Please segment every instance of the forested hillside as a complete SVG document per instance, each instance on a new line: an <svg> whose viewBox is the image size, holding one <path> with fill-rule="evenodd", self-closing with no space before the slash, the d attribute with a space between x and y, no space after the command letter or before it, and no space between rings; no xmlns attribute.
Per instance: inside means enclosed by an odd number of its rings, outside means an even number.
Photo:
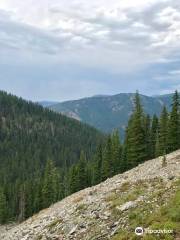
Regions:
<svg viewBox="0 0 180 240"><path fill-rule="evenodd" d="M71 194L85 188L96 184L109 178L132 168L152 158L164 155L163 164L166 167L166 161L165 154L180 148L180 105L178 92L176 91L172 99L172 106L169 112L164 106L159 118L155 114L152 118L144 112L138 91L135 95L133 101L134 108L126 129L125 140L123 144L121 143L118 130L116 130L108 136L104 136L94 129L82 124L78 121L72 120L36 105L24 101L15 97L2 93L0 103L1 114L0 175L1 186L0 193L0 222L3 223L10 220L17 220L21 221L34 213Z"/></svg>
<svg viewBox="0 0 180 240"><path fill-rule="evenodd" d="M93 128L74 120L53 112L38 105L23 100L14 96L6 94L5 92L0 92L0 218L1 222L8 220L22 220L42 208L68 194L68 187L63 185L68 170L71 165L79 161L81 150L86 157L87 161L91 159L98 143L103 140L104 135ZM45 176L54 166L54 193L47 193ZM46 199L46 195L50 200Z"/></svg>

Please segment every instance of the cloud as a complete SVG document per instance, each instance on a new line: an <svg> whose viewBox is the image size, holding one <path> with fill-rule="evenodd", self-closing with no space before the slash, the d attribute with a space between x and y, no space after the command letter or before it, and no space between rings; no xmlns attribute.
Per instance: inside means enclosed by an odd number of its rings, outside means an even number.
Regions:
<svg viewBox="0 0 180 240"><path fill-rule="evenodd" d="M29 73L32 79L48 78L47 82L51 81L53 86L54 83L49 71L63 89L71 88L77 84L83 91L79 92L79 95L87 95L89 87L90 93L94 91L101 93L101 90L107 93L109 81L105 78L104 82L100 80L104 75L109 76L112 82L112 88L117 89L121 87L123 91L128 91L132 90L131 85L136 91L137 87L147 92L148 87L157 84L159 89L166 88L167 80L166 75L170 79L178 78L177 74L168 74L175 69L179 59L180 39L180 3L174 0L150 0L122 1L112 0L111 2L106 0L93 1L77 0L62 1L52 0L28 0L24 1L16 0L1 0L0 5L0 52L1 54L0 65L13 66L18 66L26 69L25 77L30 83ZM67 71L61 71L67 66L71 66L72 76L68 77ZM17 69L17 76L21 79L21 72ZM52 67L56 72L55 76L50 70ZM163 79L160 85L158 79ZM126 78L132 84L127 84ZM36 72L32 77L31 71ZM10 80L14 76L8 76ZM77 76L73 80L73 75ZM90 80L87 76L91 76ZM109 90L113 93L113 89Z"/></svg>
<svg viewBox="0 0 180 240"><path fill-rule="evenodd" d="M12 11L11 18L16 19L16 22L11 21L5 23L1 23L1 34L5 34L9 36L8 42L11 47L18 47L34 51L38 51L46 53L52 53L59 55L63 48L70 50L70 58L73 52L77 53L78 48L81 54L83 49L86 56L86 48L88 54L93 48L98 54L103 54L102 48L112 51L112 58L114 55L113 51L118 51L121 58L121 52L128 57L130 52L136 56L138 51L141 57L143 53L143 62L157 61L157 58L165 58L174 49L170 49L170 44L173 43L174 48L179 47L179 32L178 27L180 23L179 19L180 11L180 7L175 10L174 5L175 1L156 1L150 0L145 3L139 0L136 7L129 1L125 4L118 3L117 1L113 1L111 7L105 0L98 3L92 0L92 4L88 4L83 1L69 1L69 3L55 1L51 1L46 0L44 5L42 1L36 2L36 8L32 5L34 1L29 1L23 4L18 1L12 1L8 0L9 4L6 5L6 10L10 12L12 6L16 5L16 11ZM22 13L29 2L29 7L28 12ZM161 56L158 56L156 50L158 47ZM7 45L7 37L4 36L4 39ZM170 3L173 7L168 7ZM166 52L164 46L168 48ZM1 37L1 42L4 40ZM124 54L125 50L128 53Z"/></svg>

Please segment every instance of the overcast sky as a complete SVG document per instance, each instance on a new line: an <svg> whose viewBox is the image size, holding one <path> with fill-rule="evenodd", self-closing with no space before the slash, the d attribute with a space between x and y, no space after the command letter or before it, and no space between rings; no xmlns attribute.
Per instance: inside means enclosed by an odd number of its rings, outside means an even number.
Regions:
<svg viewBox="0 0 180 240"><path fill-rule="evenodd" d="M0 0L0 88L7 91L31 100L56 100L61 101L99 94L114 94L122 92L134 92L137 88L141 93L149 95L169 93L176 89L180 90L180 1L174 0L90 0L83 0Z"/></svg>

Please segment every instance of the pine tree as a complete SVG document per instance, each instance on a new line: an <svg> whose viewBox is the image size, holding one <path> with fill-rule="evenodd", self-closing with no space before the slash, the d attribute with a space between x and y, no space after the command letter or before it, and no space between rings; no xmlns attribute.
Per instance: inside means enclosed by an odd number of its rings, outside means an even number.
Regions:
<svg viewBox="0 0 180 240"><path fill-rule="evenodd" d="M111 136L108 136L107 143L106 143L103 155L102 170L102 180L105 180L113 175L113 172L114 168L113 170L112 154L112 145Z"/></svg>
<svg viewBox="0 0 180 240"><path fill-rule="evenodd" d="M168 115L166 107L164 105L164 107L161 114L159 122L159 126L158 141L156 148L156 156L159 156L165 154L167 152L167 148L168 126Z"/></svg>
<svg viewBox="0 0 180 240"><path fill-rule="evenodd" d="M79 190L84 189L87 185L87 179L86 164L86 159L85 155L83 151L81 151L80 158L80 159L77 166L77 186L78 186L77 190Z"/></svg>
<svg viewBox="0 0 180 240"><path fill-rule="evenodd" d="M33 212L38 212L42 207L43 209L42 194L41 195L42 186L41 179L40 179L36 180L36 181L34 185L34 191L33 206Z"/></svg>
<svg viewBox="0 0 180 240"><path fill-rule="evenodd" d="M168 129L168 152L170 152L176 150L180 147L180 116L179 105L180 107L179 99L179 95L177 91L175 91L175 94L173 96L172 110L170 114L169 124Z"/></svg>
<svg viewBox="0 0 180 240"><path fill-rule="evenodd" d="M97 184L101 182L102 167L103 155L103 151L102 144L100 144L97 149L96 153L95 154L95 158L93 170L93 184Z"/></svg>
<svg viewBox="0 0 180 240"><path fill-rule="evenodd" d="M56 177L57 177L56 173L56 169L52 160L48 160L46 164L45 172L44 177L42 191L42 198L43 206L44 208L48 207L53 203L55 202L56 198L56 191L57 193L56 184Z"/></svg>
<svg viewBox="0 0 180 240"><path fill-rule="evenodd" d="M133 113L129 121L127 130L126 143L126 147L125 145L126 151L126 155L128 168L129 168L133 167L142 162L146 159L146 145L145 138L144 125L143 118L144 120L144 115L140 100L140 98L138 92L137 92L135 96L134 103L135 105Z"/></svg>
<svg viewBox="0 0 180 240"><path fill-rule="evenodd" d="M2 187L0 187L0 224L2 224L6 222L7 218L7 204L6 197L5 195Z"/></svg>
<svg viewBox="0 0 180 240"><path fill-rule="evenodd" d="M150 150L151 148L150 152L151 150L151 158L154 158L156 155L157 146L159 143L158 141L157 143L158 137L159 125L159 121L157 116L155 115L153 115L152 123L151 127L150 138L151 145Z"/></svg>
<svg viewBox="0 0 180 240"><path fill-rule="evenodd" d="M160 150L159 137L159 133L158 131L156 137L155 150L154 157L156 157L160 156Z"/></svg>
<svg viewBox="0 0 180 240"><path fill-rule="evenodd" d="M68 177L69 185L69 189L68 194L71 194L77 191L78 191L78 186L77 173L77 169L76 165L74 165L70 168Z"/></svg>
<svg viewBox="0 0 180 240"><path fill-rule="evenodd" d="M144 118L144 130L145 136L146 152L146 159L150 159L151 157L151 129L150 131L151 125L151 119L149 115L146 115Z"/></svg>
<svg viewBox="0 0 180 240"><path fill-rule="evenodd" d="M115 131L114 131L111 137L112 145L112 155L113 171L113 175L114 175L120 172L121 168L121 164L122 158L121 160L122 151L122 147L120 142L119 131L117 130Z"/></svg>

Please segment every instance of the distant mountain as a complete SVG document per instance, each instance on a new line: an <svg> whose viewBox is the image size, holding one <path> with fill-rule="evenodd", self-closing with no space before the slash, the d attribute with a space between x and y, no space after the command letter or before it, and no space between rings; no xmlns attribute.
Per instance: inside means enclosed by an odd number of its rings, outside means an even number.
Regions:
<svg viewBox="0 0 180 240"><path fill-rule="evenodd" d="M110 132L117 127L123 135L126 126L130 115L131 115L133 108L133 103L134 93L121 93L116 95L110 96L96 96L73 101L68 101L60 103L50 106L52 110L59 112L83 122L87 123L105 132ZM151 115L155 114L159 115L162 109L163 105L166 105L169 110L171 102L172 95L170 94L168 95L163 95L150 97L148 96L140 95L145 112Z"/></svg>
<svg viewBox="0 0 180 240"><path fill-rule="evenodd" d="M44 107L49 107L53 105L57 104L60 102L50 101L39 101L38 104Z"/></svg>

